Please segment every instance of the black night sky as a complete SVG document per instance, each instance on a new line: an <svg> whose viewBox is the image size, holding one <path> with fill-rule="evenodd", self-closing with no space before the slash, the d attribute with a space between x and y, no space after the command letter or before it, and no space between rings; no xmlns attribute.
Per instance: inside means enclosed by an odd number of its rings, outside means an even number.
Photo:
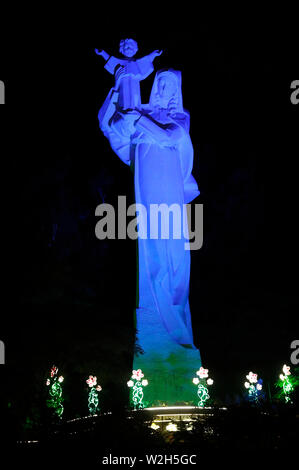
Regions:
<svg viewBox="0 0 299 470"><path fill-rule="evenodd" d="M165 53L155 61L155 69L171 67L182 71L184 106L191 114L191 136L195 153L193 174L200 185L201 194L194 202L204 204L204 243L202 249L192 253L190 300L195 340L201 351L204 366L213 371L219 400L227 403L236 399L248 371L254 369L267 382L273 382L281 365L290 359L290 344L298 335L298 172L298 107L290 103L290 83L298 77L296 47L291 33L282 36L275 28L219 28L214 25L200 24L197 31L181 37L173 34L145 38L144 34L128 31L96 35L83 45L79 39L35 42L33 38L25 40L17 55L12 56L6 50L0 77L6 84L6 105L1 107L1 126L5 147L2 159L2 267L5 303L2 308L0 338L6 344L6 365L0 370L1 392L17 424L28 415L37 416L43 397L43 384L49 368L55 362L67 378L65 389L69 400L68 417L84 413L84 389L80 391L84 378L91 373L97 374L105 388L111 391L106 397L107 408L121 388L124 397L132 360L134 336L133 314L135 303L136 264L136 243L129 240L98 241L95 236L95 208L102 202L116 204L118 195L126 195L129 203L134 203L133 174L115 155L98 127L97 114L114 80L103 68L104 62L94 52L95 46L117 56L119 40L126 36L138 40L140 56L162 48ZM143 102L147 102L154 75L151 75L141 86Z"/></svg>

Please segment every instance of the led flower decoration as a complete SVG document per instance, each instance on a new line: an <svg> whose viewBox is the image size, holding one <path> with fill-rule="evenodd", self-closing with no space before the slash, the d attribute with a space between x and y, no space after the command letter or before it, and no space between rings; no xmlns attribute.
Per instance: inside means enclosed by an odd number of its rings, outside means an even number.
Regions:
<svg viewBox="0 0 299 470"><path fill-rule="evenodd" d="M144 377L144 374L143 374L141 369L136 370L138 371L133 370L132 378L139 381Z"/></svg>
<svg viewBox="0 0 299 470"><path fill-rule="evenodd" d="M289 402L292 403L291 399L291 395L295 388L299 383L298 377L292 375L290 370L290 366L287 366L285 363L282 369L283 373L282 372L279 376L279 380L280 379L276 384L277 387L281 388L281 390L276 396L280 399L284 398L286 404L287 403Z"/></svg>
<svg viewBox="0 0 299 470"><path fill-rule="evenodd" d="M58 368L54 366L53 366L51 369L51 375L52 379L56 374L57 376Z"/></svg>
<svg viewBox="0 0 299 470"><path fill-rule="evenodd" d="M53 409L53 413L55 417L61 418L64 411L62 394L63 392L61 384L64 380L62 376L58 378L57 376L58 368L54 365L50 370L50 377L46 381L46 386L49 387L49 397L47 400L47 406Z"/></svg>
<svg viewBox="0 0 299 470"><path fill-rule="evenodd" d="M249 373L246 377L250 383L256 383L257 381L257 374L253 373L254 372L249 372Z"/></svg>
<svg viewBox="0 0 299 470"><path fill-rule="evenodd" d="M208 369L203 369L205 368L201 367L200 368L196 373L201 379L203 378L207 378L208 376Z"/></svg>
<svg viewBox="0 0 299 470"><path fill-rule="evenodd" d="M143 387L145 387L149 384L147 379L143 379L144 375L141 369L137 369L139 370L133 370L131 380L127 382L128 387L132 389L131 395L131 399L135 410L144 408L143 397L144 399Z"/></svg>
<svg viewBox="0 0 299 470"><path fill-rule="evenodd" d="M97 377L91 376L88 377L90 378L86 380L86 382L90 388L95 387L97 384Z"/></svg>
<svg viewBox="0 0 299 470"><path fill-rule="evenodd" d="M88 407L90 415L96 415L97 412L99 408L99 401L98 392L102 392L102 387L99 385L97 385L97 377L95 376L90 375L86 382L89 387L88 402Z"/></svg>
<svg viewBox="0 0 299 470"><path fill-rule="evenodd" d="M291 375L290 368L290 366L284 365L283 368L283 373L286 375L284 376L288 376Z"/></svg>
<svg viewBox="0 0 299 470"><path fill-rule="evenodd" d="M245 376L248 381L244 382L244 386L247 390L248 392L247 399L251 402L255 402L253 403L258 404L260 399L264 397L263 396L262 390L263 386L262 385L263 381L262 379L258 379L258 374L251 372L249 372L249 374Z"/></svg>
<svg viewBox="0 0 299 470"><path fill-rule="evenodd" d="M208 378L208 369L203 369L205 368L201 367L200 368L196 373L198 377L193 378L193 384L197 385L198 386L197 393L199 400L198 405L199 407L203 407L205 403L210 397L207 386L213 385L214 381L210 378Z"/></svg>

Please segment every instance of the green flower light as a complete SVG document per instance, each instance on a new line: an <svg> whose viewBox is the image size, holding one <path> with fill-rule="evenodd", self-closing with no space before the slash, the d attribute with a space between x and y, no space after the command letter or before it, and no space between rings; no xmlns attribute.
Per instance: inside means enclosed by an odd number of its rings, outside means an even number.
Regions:
<svg viewBox="0 0 299 470"><path fill-rule="evenodd" d="M52 366L50 376L47 380L45 385L49 387L49 397L50 397L47 401L47 406L53 409L53 413L59 418L63 418L62 417L64 411L62 394L63 394L62 388L61 384L64 380L63 376L57 377L58 367Z"/></svg>

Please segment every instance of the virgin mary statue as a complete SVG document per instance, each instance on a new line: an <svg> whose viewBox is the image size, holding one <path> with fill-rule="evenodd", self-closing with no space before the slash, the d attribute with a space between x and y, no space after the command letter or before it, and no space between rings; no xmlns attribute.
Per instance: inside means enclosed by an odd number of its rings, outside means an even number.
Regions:
<svg viewBox="0 0 299 470"><path fill-rule="evenodd" d="M136 208L138 215L138 277L136 315L137 343L143 354L134 354L134 369L142 369L150 385L146 392L150 404L165 403L170 404L192 402L194 397L192 386L192 377L201 363L199 351L194 345L189 304L190 254L188 247L188 224L185 206L200 194L197 184L191 173L193 164L193 148L189 133L190 116L183 108L181 85L181 72L169 69L157 72L152 89L149 104L124 112L118 107L114 89L110 91L104 107L99 114L100 127L108 139L114 152L127 164L132 166L134 173ZM168 237L163 232L166 223L169 229Z"/></svg>

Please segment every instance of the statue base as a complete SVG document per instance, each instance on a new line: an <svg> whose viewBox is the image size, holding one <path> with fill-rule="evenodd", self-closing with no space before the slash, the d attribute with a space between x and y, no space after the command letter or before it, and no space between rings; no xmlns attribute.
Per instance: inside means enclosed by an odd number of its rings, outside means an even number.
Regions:
<svg viewBox="0 0 299 470"><path fill-rule="evenodd" d="M196 372L201 365L200 352L196 349L192 349L171 343L167 345L159 346L158 351L148 350L144 350L144 354L135 354L134 361L134 370L141 369L149 383L147 387L144 387L144 402L145 406L197 405L198 401L197 392L197 387L193 384L192 379L196 376Z"/></svg>

